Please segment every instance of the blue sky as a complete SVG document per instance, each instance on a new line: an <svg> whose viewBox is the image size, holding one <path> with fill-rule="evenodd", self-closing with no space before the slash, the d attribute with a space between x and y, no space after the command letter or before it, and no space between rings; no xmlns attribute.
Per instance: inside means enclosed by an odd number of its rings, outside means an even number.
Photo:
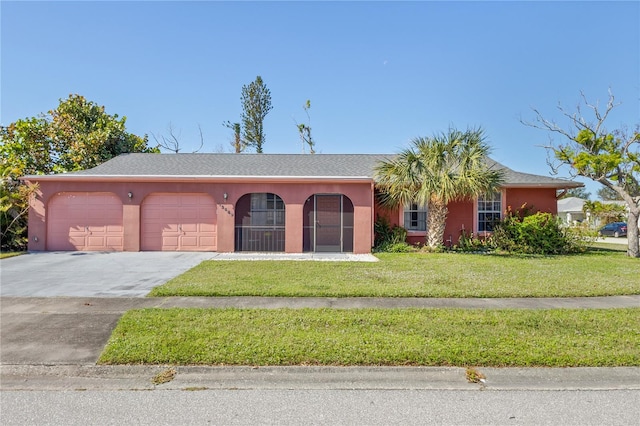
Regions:
<svg viewBox="0 0 640 426"><path fill-rule="evenodd" d="M609 87L621 104L609 117L608 128L640 123L640 2L247 2L1 2L1 101L0 120L3 125L56 108L59 100L74 92L106 107L108 113L127 117L127 130L135 134L166 134L170 122L180 137L182 152L191 152L199 146L198 124L202 128L205 144L201 152L231 150L232 132L221 125L225 120L239 121L241 88L260 74L271 92L273 109L265 121L265 153L302 153L295 122L307 121L302 107L309 98L312 132L320 153L394 153L407 146L412 138L446 131L450 127L483 127L493 150L492 158L518 171L549 175L544 145L550 141L548 133L521 125L520 119L533 120L532 106L565 125L556 108L559 102L573 112L582 91L592 102L606 103ZM588 185L593 197L598 186Z"/></svg>

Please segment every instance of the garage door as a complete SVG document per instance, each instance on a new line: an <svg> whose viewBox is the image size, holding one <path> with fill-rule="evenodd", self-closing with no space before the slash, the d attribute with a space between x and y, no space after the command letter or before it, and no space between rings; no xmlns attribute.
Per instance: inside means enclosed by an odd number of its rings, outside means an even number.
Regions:
<svg viewBox="0 0 640 426"><path fill-rule="evenodd" d="M123 251L123 212L121 200L114 193L70 192L56 194L49 203L47 219L47 230L48 234L47 245L48 250L80 251Z"/></svg>
<svg viewBox="0 0 640 426"><path fill-rule="evenodd" d="M216 225L216 206L212 198L206 194L195 193L191 194L158 193L149 195L142 204L141 222L141 249L149 251L213 251L217 250Z"/></svg>

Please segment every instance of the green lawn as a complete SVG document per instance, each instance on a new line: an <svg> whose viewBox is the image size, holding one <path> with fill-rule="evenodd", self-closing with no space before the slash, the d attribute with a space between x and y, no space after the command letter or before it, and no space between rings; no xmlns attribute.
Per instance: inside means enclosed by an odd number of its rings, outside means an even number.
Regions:
<svg viewBox="0 0 640 426"><path fill-rule="evenodd" d="M101 364L250 365L405 365L428 366L640 366L640 308L596 310L471 310L449 309L358 309L348 310L326 309L173 309L136 310L127 312L120 320L99 360Z"/></svg>
<svg viewBox="0 0 640 426"><path fill-rule="evenodd" d="M26 254L26 252L0 252L0 259L3 259L18 256L24 254Z"/></svg>
<svg viewBox="0 0 640 426"><path fill-rule="evenodd" d="M149 296L253 296L364 297L562 297L640 294L640 260L629 258L616 247L603 246L585 254L565 256L518 256L442 253L427 253L377 254L381 261L375 263L288 261L207 261L161 286L154 288Z"/></svg>

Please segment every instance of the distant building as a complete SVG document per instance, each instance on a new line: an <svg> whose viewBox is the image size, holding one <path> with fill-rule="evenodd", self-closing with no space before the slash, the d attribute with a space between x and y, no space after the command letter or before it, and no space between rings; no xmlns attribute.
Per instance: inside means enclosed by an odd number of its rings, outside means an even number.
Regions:
<svg viewBox="0 0 640 426"><path fill-rule="evenodd" d="M557 213L564 223L571 224L582 222L588 218L583 210L584 204L586 200L576 197L568 197L557 200Z"/></svg>

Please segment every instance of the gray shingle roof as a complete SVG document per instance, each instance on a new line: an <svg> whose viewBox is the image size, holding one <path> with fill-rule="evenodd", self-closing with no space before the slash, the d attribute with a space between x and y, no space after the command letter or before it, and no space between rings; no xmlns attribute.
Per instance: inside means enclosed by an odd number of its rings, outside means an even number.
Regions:
<svg viewBox="0 0 640 426"><path fill-rule="evenodd" d="M379 161L392 159L395 154L216 154L212 153L198 154L155 154L133 153L121 155L91 169L55 176L59 178L80 179L84 177L138 177L159 176L176 178L183 177L229 177L328 178L358 178L373 179L375 167ZM504 170L505 174L505 186L534 186L563 188L583 186L579 183L538 175L516 172L491 159L486 159L491 166ZM34 176L35 181L44 176Z"/></svg>
<svg viewBox="0 0 640 426"><path fill-rule="evenodd" d="M148 175L173 176L216 176L271 177L372 177L375 164L389 156L370 154L316 154L312 155L296 154L123 154L92 169L76 172L83 175L129 175L133 176Z"/></svg>

